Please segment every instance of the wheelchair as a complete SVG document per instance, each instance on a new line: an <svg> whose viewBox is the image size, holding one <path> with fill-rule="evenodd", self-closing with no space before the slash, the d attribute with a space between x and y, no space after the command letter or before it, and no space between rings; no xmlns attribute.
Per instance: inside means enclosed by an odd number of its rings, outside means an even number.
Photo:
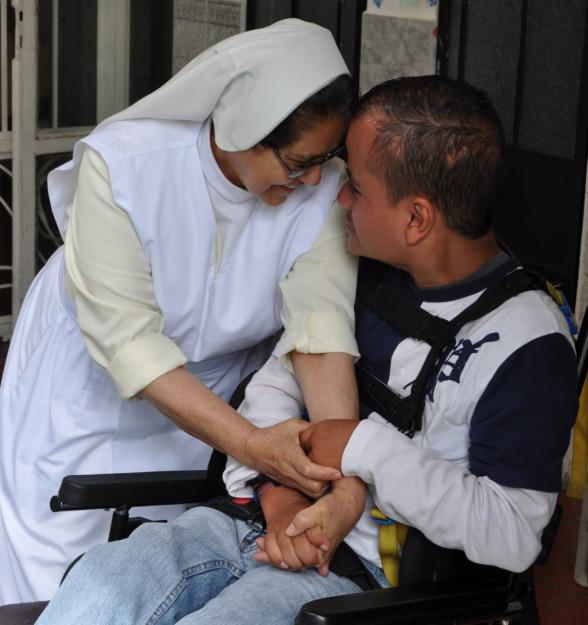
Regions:
<svg viewBox="0 0 588 625"><path fill-rule="evenodd" d="M400 587L367 591L313 601L302 606L294 625L442 625L452 623L477 623L504 622L539 625L531 570L516 574L491 567L481 567L483 574L468 567L463 552L436 547L416 531L409 532L400 563ZM146 519L129 517L130 508L147 505L196 504L204 502L216 492L205 471L167 472L69 476L63 479L58 495L51 499L52 510L114 509L108 541L125 538ZM46 606L46 601L0 607L0 625L32 625ZM543 549L536 563L547 562L561 514L561 507L557 506L552 518L542 535Z"/></svg>
<svg viewBox="0 0 588 625"><path fill-rule="evenodd" d="M463 552L436 547L418 531L410 529L400 562L400 585L395 588L372 590L312 601L302 606L295 620L296 625L430 625L510 623L514 625L540 625L536 602L532 567L521 573L514 573L492 567L479 567L472 569ZM134 507L145 506L201 503L225 489L218 477L222 474L217 465L224 461L221 454L213 453L209 471L188 471L68 476L62 482L58 495L51 498L50 506L53 511L114 509L108 541L125 538L146 519L129 517L129 511ZM0 607L0 625L32 625L46 606L46 601ZM588 369L588 319L584 318L576 343L578 368L578 394L582 389ZM561 506L557 505L550 521L542 532L542 550L534 564L543 564L547 561L554 542L562 512ZM241 403L246 381L235 392L230 403L235 407Z"/></svg>

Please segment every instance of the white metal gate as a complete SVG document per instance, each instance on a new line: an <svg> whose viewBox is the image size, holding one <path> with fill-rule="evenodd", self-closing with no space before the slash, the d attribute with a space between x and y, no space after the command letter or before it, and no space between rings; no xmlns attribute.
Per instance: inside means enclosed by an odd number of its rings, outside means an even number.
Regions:
<svg viewBox="0 0 588 625"><path fill-rule="evenodd" d="M38 268L44 263L52 248L59 244L59 236L42 200L47 172L66 159L76 141L85 135L98 122L128 105L129 99L131 11L137 16L153 4L134 0L0 0L0 243L0 341L8 340L25 294ZM246 0L170 0L166 7L173 46L169 71L176 70L198 52L219 40L245 28ZM67 39L72 56L77 56L79 48L88 45L77 31L80 20L86 20L87 32L92 32L93 65L91 71L96 83L66 84L59 78L64 54L60 47ZM85 97L95 98L95 113L81 125L64 122L58 114L61 104L75 101L85 89ZM40 122L40 102L46 95L48 113ZM67 18L71 32L60 33L60 26ZM162 27L154 17L152 26L157 30ZM45 251L38 243L40 237L47 243ZM135 64L142 66L145 59L137 58ZM12 242L12 255L4 242ZM48 32L49 43L40 35ZM154 57L161 52L153 49Z"/></svg>
<svg viewBox="0 0 588 625"><path fill-rule="evenodd" d="M0 175L12 176L12 206L0 196L0 207L12 217L12 265L0 265L0 289L12 289L11 313L0 316L0 339L6 340L10 336L12 325L39 264L46 260L36 246L36 229L42 229L48 237L55 236L47 217L41 210L39 189L51 166L39 166L38 156L70 153L76 140L88 133L92 125L81 127L59 127L57 115L60 97L72 97L71 91L62 95L59 88L58 37L60 4L58 0L43 0L51 3L52 33L51 96L52 101L51 122L48 128L40 128L38 121L38 64L39 58L38 39L38 0L13 0L11 8L7 0L0 0L1 118L0 145ZM128 100L127 80L128 72L128 23L130 0L97 0L97 117L97 121L124 107ZM11 115L8 99L9 53L7 24L14 9L14 57L12 61L12 88ZM2 161L12 160L11 170ZM7 123L12 119L12 129Z"/></svg>

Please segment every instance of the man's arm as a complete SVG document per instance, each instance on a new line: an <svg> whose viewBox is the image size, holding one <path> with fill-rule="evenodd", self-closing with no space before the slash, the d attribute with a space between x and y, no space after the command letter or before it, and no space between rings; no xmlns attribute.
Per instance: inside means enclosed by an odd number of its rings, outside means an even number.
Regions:
<svg viewBox="0 0 588 625"><path fill-rule="evenodd" d="M265 430L287 419L300 418L305 406L303 394L299 383L295 375L285 367L282 361L276 357L271 357L253 377L246 390L244 400L239 409L240 414L257 427L262 429L259 436L263 436ZM343 377L349 376L353 387L347 398L340 400L336 413L349 419L353 416L357 418L357 400L355 380L351 359L347 354L327 354L323 355L303 355L307 359L317 359L305 361L311 366L304 369L303 377L312 378L312 373L325 366L322 356L334 356L347 370ZM229 493L234 496L251 496L251 490L246 486L246 482L257 474L257 471L229 456L224 477ZM329 417L333 418L333 412L324 398L314 403L309 412L312 423ZM304 454L296 441L289 454ZM307 385L316 385L316 379L307 379ZM331 389L335 388L343 382L340 378ZM316 386L316 395L320 397L320 388ZM301 423L300 430L305 428Z"/></svg>
<svg viewBox="0 0 588 625"><path fill-rule="evenodd" d="M268 429L288 419L296 419L303 430L306 424L299 420L304 407L302 393L294 375L286 369L277 358L270 357L259 371L253 376L246 389L244 400L239 407L239 413L244 416L247 421L251 423L251 427L257 426L262 433ZM258 468L251 464L240 461L229 452L226 468L223 477L229 493L236 497L252 497L254 491L246 483L258 474ZM293 441L291 453L299 453L304 455L297 441Z"/></svg>
<svg viewBox="0 0 588 625"><path fill-rule="evenodd" d="M440 546L462 549L470 560L516 571L524 570L534 561L541 547L540 535L551 516L557 495L561 464L576 411L575 366L572 350L564 338L551 336L526 345L511 356L495 374L475 410L471 422L469 467L444 457L408 438L375 414L353 428L344 422L328 421L312 426L300 436L315 463L327 462L342 469L344 474L357 476L370 485L376 504L388 516L418 528L431 540Z"/></svg>
<svg viewBox="0 0 588 625"><path fill-rule="evenodd" d="M285 532L300 511L311 506L311 500L282 487L273 488L262 495L261 501L268 525L268 536L260 542L261 552L256 559L279 566L285 562L290 569L297 570L303 564L307 566L325 565L321 570L325 575L328 571L328 561L337 545L356 523L365 506L365 486L355 477L337 481L332 493L320 500L320 505L312 506L308 515L302 517L298 524L304 523L304 529L292 530L290 537ZM239 411L257 425L265 427L278 421L300 415L304 407L302 393L295 376L287 370L279 359L271 358L253 378L247 388L244 401ZM245 483L257 473L229 457L224 477L229 493L234 496L252 496L252 491ZM317 421L325 414L319 408L318 415L310 418Z"/></svg>
<svg viewBox="0 0 588 625"><path fill-rule="evenodd" d="M281 486L270 489L262 495L261 504L267 523L267 535L258 540L259 552L254 556L257 561L269 563L284 569L297 570L312 566L317 568L319 573L324 576L328 575L331 558L339 545L357 523L365 507L366 493L365 484L356 478L347 477L335 482L331 491L317 501L313 503L298 492Z"/></svg>
<svg viewBox="0 0 588 625"><path fill-rule="evenodd" d="M378 508L389 517L419 529L434 543L450 549L462 549L472 561L517 571L525 570L534 560L540 549L540 533L551 517L557 494L504 487L486 477L475 476L460 464L442 458L432 450L420 447L375 414L352 430L337 421L326 421L309 428L302 434L304 446L316 462L328 461L337 467L337 458L341 459L341 468L345 476L355 475L369 485Z"/></svg>

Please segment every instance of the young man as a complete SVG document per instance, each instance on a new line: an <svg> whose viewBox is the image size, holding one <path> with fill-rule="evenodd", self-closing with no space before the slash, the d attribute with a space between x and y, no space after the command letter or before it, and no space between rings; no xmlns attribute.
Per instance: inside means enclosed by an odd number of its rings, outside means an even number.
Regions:
<svg viewBox="0 0 588 625"><path fill-rule="evenodd" d="M267 523L267 533L209 508L192 509L171 524L143 526L126 541L93 549L75 566L39 624L166 623L265 623L273 625L291 623L302 604L313 598L360 590L360 581L328 570L334 549L362 516L345 540L376 582L386 586L378 550L377 527L368 516L374 502L386 516L416 528L438 546L463 550L471 561L519 571L531 565L540 548L540 534L551 515L560 484L561 464L576 410L575 356L566 324L556 305L541 290L533 289L507 299L465 323L441 351L409 420L398 427L382 418L388 401L379 396L382 415L365 399L363 421L325 421L308 429L302 439L313 457L341 467L346 476L314 504L295 491L259 480L256 488ZM517 261L499 249L491 231L492 209L500 183L503 147L502 131L496 112L484 94L468 86L436 77L401 79L382 84L363 97L347 136L350 179L338 197L346 210L350 251L381 262L358 288L363 304L356 324L361 356L360 396L366 375L373 388L382 383L402 397L410 395L431 347L426 341L408 337L371 305L377 293L392 293L387 306L435 325L421 310L452 320L517 268ZM250 384L241 411L261 426L301 414L301 395L295 379L278 359L271 359ZM233 496L251 496L250 471L230 460L224 477ZM366 501L363 482L370 488Z"/></svg>

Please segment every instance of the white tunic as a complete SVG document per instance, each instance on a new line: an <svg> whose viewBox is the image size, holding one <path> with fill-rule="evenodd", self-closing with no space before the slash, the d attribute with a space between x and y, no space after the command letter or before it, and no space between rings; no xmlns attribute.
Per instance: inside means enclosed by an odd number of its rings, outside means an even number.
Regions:
<svg viewBox="0 0 588 625"><path fill-rule="evenodd" d="M63 252L58 250L35 279L18 320L4 374L0 399L1 432L0 547L0 604L51 597L68 562L91 545L105 540L110 515L94 511L51 514L47 500L57 492L61 478L66 474L202 468L206 465L210 448L186 434L144 400L123 401L107 370L90 358L77 322L75 306L64 285ZM277 209L255 200L249 216L219 265L216 261L216 222L199 162L197 139L202 124L144 120L119 122L93 133L83 142L101 154L109 169L114 201L128 214L151 265L155 298L165 323L164 334L189 358L188 368L221 397L227 398L242 376L259 366L268 353L268 345L256 346L279 329L281 300L278 286L298 256L311 247L328 215L338 187L340 172L336 166L323 167L323 182L316 188L300 187ZM62 178L51 198L59 225L66 229L66 208L72 201L73 189L68 189L67 172L79 165L83 145L77 144L74 161L60 168ZM166 511L156 511L151 517L170 516ZM123 357L119 351L109 368Z"/></svg>

